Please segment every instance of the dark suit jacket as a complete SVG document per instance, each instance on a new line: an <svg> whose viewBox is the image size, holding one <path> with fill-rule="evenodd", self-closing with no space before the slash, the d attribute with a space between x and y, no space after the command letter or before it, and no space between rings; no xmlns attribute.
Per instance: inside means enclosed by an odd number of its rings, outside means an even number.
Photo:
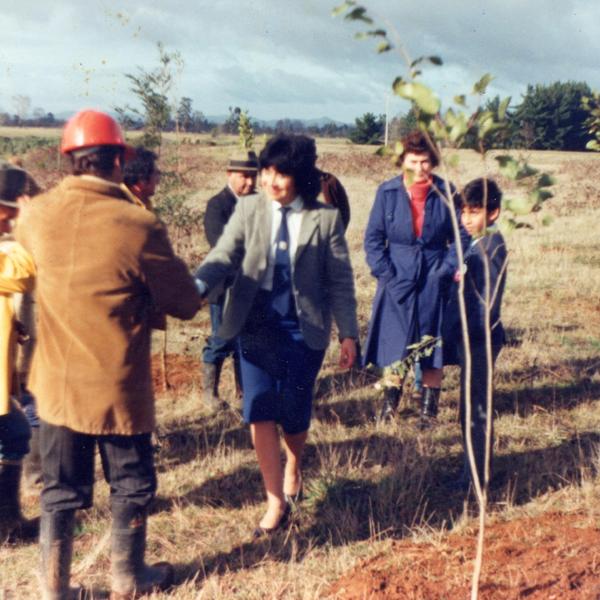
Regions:
<svg viewBox="0 0 600 600"><path fill-rule="evenodd" d="M481 238L469 248L465 255L464 294L470 343L471 347L485 345L486 326L490 325L492 346L499 349L504 342L504 331L501 320L501 305L505 284L507 265L507 252L503 236L497 231ZM459 364L459 347L462 343L462 333L459 308L458 283L455 283L445 311L443 334L444 364ZM486 319L486 297L490 307L489 320ZM488 270L489 276L485 275Z"/></svg>
<svg viewBox="0 0 600 600"><path fill-rule="evenodd" d="M211 248L215 246L221 236L226 225L234 211L237 203L237 198L227 185L222 190L208 201L204 217L204 227L207 240ZM215 304L223 304L225 288L229 282L225 282L224 284L216 287L208 296L208 302Z"/></svg>
<svg viewBox="0 0 600 600"><path fill-rule="evenodd" d="M211 248L215 246L225 227L235 209L237 198L227 185L226 187L208 201L204 217L204 224L205 234Z"/></svg>
<svg viewBox="0 0 600 600"><path fill-rule="evenodd" d="M314 349L325 349L329 343L332 314L338 327L340 338L358 338L358 331L353 276L341 218L337 210L319 202L305 203L296 254L293 258L293 291L300 327L307 345ZM209 292L235 273L235 279L227 293L220 336L228 340L238 335L244 326L266 272L271 240L272 201L260 193L245 197L238 205L216 246L205 259L195 275L207 284Z"/></svg>

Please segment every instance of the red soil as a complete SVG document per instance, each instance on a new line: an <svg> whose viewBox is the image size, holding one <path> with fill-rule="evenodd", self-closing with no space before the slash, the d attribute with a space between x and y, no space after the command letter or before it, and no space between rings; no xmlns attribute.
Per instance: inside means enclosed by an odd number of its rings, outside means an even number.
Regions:
<svg viewBox="0 0 600 600"><path fill-rule="evenodd" d="M575 600L600 599L600 530L590 518L578 515L547 514L534 518L526 518L491 525L486 528L486 544L479 596L481 600L518 600ZM475 530L470 534L449 535L442 542L417 544L408 540L395 541L392 552L364 562L345 575L331 588L329 597L346 600L395 599L411 600L466 599L470 598L470 581L477 534Z"/></svg>
<svg viewBox="0 0 600 600"><path fill-rule="evenodd" d="M161 354L152 356L152 377L154 390L158 392L163 392L167 389L172 390L183 390L192 386L201 384L201 371L202 363L198 358L177 354L170 354L166 355L164 364Z"/></svg>

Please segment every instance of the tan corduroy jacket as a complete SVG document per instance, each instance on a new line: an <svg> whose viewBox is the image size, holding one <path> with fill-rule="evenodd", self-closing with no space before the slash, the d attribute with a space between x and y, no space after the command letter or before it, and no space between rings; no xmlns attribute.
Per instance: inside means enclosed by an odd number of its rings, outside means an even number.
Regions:
<svg viewBox="0 0 600 600"><path fill-rule="evenodd" d="M174 255L164 226L151 212L142 210L128 200L119 186L98 178L69 176L47 193L36 197L22 213L15 236L31 254L37 267L38 341L29 378L29 387L37 398L40 417L47 422L90 434L137 434L151 431L155 423L150 358L150 317L156 309L182 319L192 318L202 302L185 264Z"/></svg>

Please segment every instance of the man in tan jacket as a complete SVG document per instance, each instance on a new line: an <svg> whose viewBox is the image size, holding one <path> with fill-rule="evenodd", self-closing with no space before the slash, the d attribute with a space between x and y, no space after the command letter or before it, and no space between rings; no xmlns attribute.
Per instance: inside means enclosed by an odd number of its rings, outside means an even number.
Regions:
<svg viewBox="0 0 600 600"><path fill-rule="evenodd" d="M150 436L155 424L154 401L151 379L150 350L151 315L158 310L184 320L194 317L202 302L185 264L174 255L164 226L150 211L142 211L127 198L121 188L123 158L129 150L118 124L107 114L87 109L76 114L64 127L61 150L72 162L72 174L47 193L35 198L22 215L16 237L31 254L37 267L38 339L28 385L38 400L41 423L40 441L44 482L40 538L42 561L42 589L44 598L62 598L68 595L75 509L91 507L94 478L94 453L98 445L106 480L111 487L112 539L111 548L112 598L121 599L169 586L173 570L167 562L148 567L144 561L147 508L157 489Z"/></svg>

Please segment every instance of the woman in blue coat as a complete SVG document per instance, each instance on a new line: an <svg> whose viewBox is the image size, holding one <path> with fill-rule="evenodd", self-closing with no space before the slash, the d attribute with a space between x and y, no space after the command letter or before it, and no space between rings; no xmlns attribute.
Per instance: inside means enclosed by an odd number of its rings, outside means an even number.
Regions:
<svg viewBox="0 0 600 600"><path fill-rule="evenodd" d="M457 268L451 212L446 185L442 179L432 174L432 170L438 163L438 156L420 131L412 131L403 140L404 149L399 161L403 174L381 184L378 189L365 234L365 249L368 264L377 284L365 350L365 365L370 363L382 368L406 357L408 353L407 347L426 335L441 337L442 314L450 283ZM420 359L423 372L423 393L421 403L421 424L426 427L437 415L442 376L442 349L436 346L431 356ZM379 418L388 419L393 415L402 391L400 387L385 387L384 404ZM464 244L468 244L468 235L461 227L461 236Z"/></svg>

